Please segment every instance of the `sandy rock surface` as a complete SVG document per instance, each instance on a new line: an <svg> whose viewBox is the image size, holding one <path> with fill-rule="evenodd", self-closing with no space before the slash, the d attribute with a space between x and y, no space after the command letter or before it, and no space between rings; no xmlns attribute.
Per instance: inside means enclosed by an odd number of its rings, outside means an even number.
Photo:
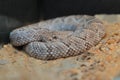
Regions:
<svg viewBox="0 0 120 80"><path fill-rule="evenodd" d="M96 46L90 49L88 52L84 53L81 55L73 57L59 59L50 61L46 61L38 60L28 56L26 53L21 50L18 50L13 47L12 46L11 44L5 45L0 50L0 80L115 80L120 79L120 37L120 23L111 23L113 24L107 23L105 22L106 35L100 43Z"/></svg>

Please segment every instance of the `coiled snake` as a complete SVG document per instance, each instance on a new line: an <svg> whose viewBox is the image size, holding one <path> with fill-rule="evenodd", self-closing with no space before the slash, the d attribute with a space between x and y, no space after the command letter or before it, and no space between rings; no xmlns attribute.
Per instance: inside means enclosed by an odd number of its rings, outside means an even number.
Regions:
<svg viewBox="0 0 120 80"><path fill-rule="evenodd" d="M24 49L29 55L38 59L46 60L50 60L67 57L79 55L79 54L83 53L88 50L92 47L96 45L102 38L105 34L104 28L104 24L98 19L92 16L82 15L70 15L72 16L62 17L61 17L44 21L23 27L13 30L10 34L10 38L12 45L17 46L24 46Z"/></svg>

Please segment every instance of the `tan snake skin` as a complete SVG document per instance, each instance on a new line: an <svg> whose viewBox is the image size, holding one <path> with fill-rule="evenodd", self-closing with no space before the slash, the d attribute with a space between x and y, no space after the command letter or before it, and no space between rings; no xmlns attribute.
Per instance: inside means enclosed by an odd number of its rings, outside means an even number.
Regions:
<svg viewBox="0 0 120 80"><path fill-rule="evenodd" d="M61 17L44 21L30 25L19 28L14 30L10 33L10 37L11 43L15 46L24 46L24 49L29 55L38 59L45 60L50 60L67 57L74 56L78 55L85 52L95 45L103 38L105 34L104 25L100 20L92 16L82 15L73 15L69 16Z"/></svg>

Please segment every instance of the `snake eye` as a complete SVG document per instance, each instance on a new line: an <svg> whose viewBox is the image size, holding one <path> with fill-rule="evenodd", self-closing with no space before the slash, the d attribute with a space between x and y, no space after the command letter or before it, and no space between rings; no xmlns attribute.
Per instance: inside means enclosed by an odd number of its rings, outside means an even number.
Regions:
<svg viewBox="0 0 120 80"><path fill-rule="evenodd" d="M54 34L52 38L54 39L56 39L59 38L55 35Z"/></svg>

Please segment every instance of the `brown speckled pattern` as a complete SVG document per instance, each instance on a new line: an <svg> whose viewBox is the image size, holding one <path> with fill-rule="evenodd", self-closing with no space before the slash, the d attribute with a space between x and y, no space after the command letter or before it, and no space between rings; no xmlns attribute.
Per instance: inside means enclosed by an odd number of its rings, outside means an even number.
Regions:
<svg viewBox="0 0 120 80"><path fill-rule="evenodd" d="M40 22L35 24L30 25L20 28L14 30L10 33L10 37L11 43L15 46L22 46L26 47L24 49L29 55L38 59L46 60L50 60L67 57L79 55L80 54L87 51L88 50L93 46L95 46L102 38L105 34L104 28L104 24L98 19L92 16L83 15L85 16L77 15L71 15L73 16L63 17L57 18Z"/></svg>

